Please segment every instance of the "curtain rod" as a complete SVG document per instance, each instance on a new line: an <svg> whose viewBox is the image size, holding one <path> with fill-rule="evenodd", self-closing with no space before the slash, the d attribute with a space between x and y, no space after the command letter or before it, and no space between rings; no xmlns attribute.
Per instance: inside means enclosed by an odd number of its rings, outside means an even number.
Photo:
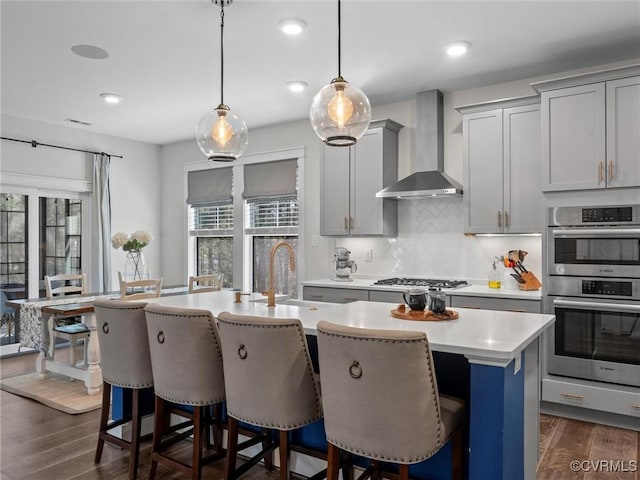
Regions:
<svg viewBox="0 0 640 480"><path fill-rule="evenodd" d="M123 158L122 156L118 155L109 154L104 152L91 151L87 150L68 147L50 144L41 143L34 140L23 140L5 137L0 137L0 139L5 140L23 143L30 144L34 149L38 146L44 146L48 147L81 152L95 154L102 154L111 157L119 158Z"/></svg>

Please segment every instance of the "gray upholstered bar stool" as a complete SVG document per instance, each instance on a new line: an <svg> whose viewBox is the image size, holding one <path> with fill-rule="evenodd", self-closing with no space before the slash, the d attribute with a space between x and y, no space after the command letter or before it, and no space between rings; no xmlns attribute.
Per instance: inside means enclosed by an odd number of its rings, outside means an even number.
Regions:
<svg viewBox="0 0 640 480"><path fill-rule="evenodd" d="M227 458L225 468L225 480L236 479L263 458L268 466L273 451L279 446L280 480L289 480L289 454L292 447L289 442L289 432L314 422L322 418L320 393L311 362L305 336L300 321L296 319L279 319L234 315L224 311L217 317L221 339L226 391L226 405L228 417L228 431ZM252 443L256 443L256 439L238 445L238 421L255 426L277 431L279 439L274 442L263 442L263 450L239 467L235 468L237 454ZM326 454L316 453L321 458L326 458ZM324 479L324 470L320 475Z"/></svg>
<svg viewBox="0 0 640 480"><path fill-rule="evenodd" d="M153 386L153 377L148 342L147 327L144 309L146 302L126 302L114 300L95 300L94 305L98 337L101 353L100 362L103 380L102 407L98 442L94 462L100 462L105 441L130 450L129 467L129 479L136 479L139 453L142 412L140 397L142 390ZM110 401L112 385L132 390L132 414L116 421L109 422ZM110 430L131 421L131 442L109 433Z"/></svg>
<svg viewBox="0 0 640 480"><path fill-rule="evenodd" d="M408 466L428 459L440 450L449 439L453 438L452 479L462 478L463 445L462 434L465 407L461 400L439 395L427 336L421 332L367 329L341 326L321 320L317 326L319 361L328 448L328 480L336 480L338 473L337 460L340 449L373 460L364 473L376 478L381 475L380 462L399 464L400 479L408 480Z"/></svg>
<svg viewBox="0 0 640 480"><path fill-rule="evenodd" d="M147 325L155 392L155 416L150 478L155 478L157 464L161 463L185 473L195 480L201 478L202 466L223 457L221 414L225 394L220 343L214 318L208 310L170 307L149 303L146 308ZM176 456L169 447L193 435L192 455L190 464ZM205 457L203 451L208 444L208 431L213 426L214 434L213 451ZM170 426L168 421L169 413L189 419L177 426ZM186 431L175 432L187 426L193 426Z"/></svg>

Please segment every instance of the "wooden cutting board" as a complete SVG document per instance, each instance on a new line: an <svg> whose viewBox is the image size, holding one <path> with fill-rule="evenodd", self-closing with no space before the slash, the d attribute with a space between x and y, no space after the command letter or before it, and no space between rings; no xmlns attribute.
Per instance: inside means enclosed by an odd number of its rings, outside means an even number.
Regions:
<svg viewBox="0 0 640 480"><path fill-rule="evenodd" d="M441 321L454 320L459 318L459 315L457 311L447 310L439 315L429 310L420 311L408 309L405 305L399 305L396 309L391 309L391 316L395 318L417 321Z"/></svg>

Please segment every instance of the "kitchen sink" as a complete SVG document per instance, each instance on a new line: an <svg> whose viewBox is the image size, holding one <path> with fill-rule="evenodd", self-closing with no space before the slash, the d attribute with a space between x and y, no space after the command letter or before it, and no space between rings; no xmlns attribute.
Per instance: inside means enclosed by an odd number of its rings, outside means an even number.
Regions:
<svg viewBox="0 0 640 480"><path fill-rule="evenodd" d="M296 307L313 309L329 307L334 306L339 304L324 302L317 302L285 298L287 299L276 299L276 307L281 305L284 306L294 306ZM253 300L254 303L260 303L267 304L267 298Z"/></svg>

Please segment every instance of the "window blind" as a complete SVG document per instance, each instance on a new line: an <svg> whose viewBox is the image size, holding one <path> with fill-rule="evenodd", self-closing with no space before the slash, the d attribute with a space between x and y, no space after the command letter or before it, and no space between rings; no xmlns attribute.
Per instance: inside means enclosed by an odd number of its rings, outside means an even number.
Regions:
<svg viewBox="0 0 640 480"><path fill-rule="evenodd" d="M190 205L195 206L202 206L229 203L233 201L232 193L233 175L232 167L217 168L202 170L188 172L188 193L186 202Z"/></svg>
<svg viewBox="0 0 640 480"><path fill-rule="evenodd" d="M246 164L244 167L244 187L243 198L249 201L256 199L262 199L278 197L295 197L297 194L296 190L297 178L297 159L290 159L264 163Z"/></svg>

